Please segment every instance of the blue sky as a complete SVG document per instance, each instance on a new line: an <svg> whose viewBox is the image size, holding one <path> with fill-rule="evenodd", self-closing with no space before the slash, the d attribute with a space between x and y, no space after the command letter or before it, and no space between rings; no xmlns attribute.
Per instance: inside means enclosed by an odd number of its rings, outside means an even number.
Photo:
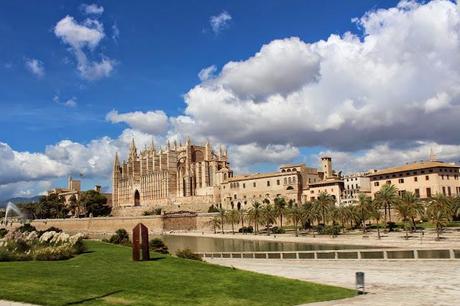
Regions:
<svg viewBox="0 0 460 306"><path fill-rule="evenodd" d="M288 6L284 1L252 1L250 6L246 1L167 1L135 1L129 4L122 1L99 2L105 9L100 19L104 24L106 36L101 43L101 49L94 52L102 52L117 61L115 70L110 77L95 81L87 81L81 78L74 68L74 60L64 44L54 35L53 29L57 22L67 15L74 16L78 21L86 18L81 9L81 1L67 1L58 4L54 1L1 1L0 6L0 35L3 41L0 51L0 82L4 90L0 90L0 102L2 109L0 139L18 150L42 151L46 145L68 138L82 143L104 135L117 136L124 126L108 124L104 119L106 114L114 108L122 112L162 109L169 115L175 116L183 111L184 105L182 95L199 82L197 74L203 68L210 65L222 66L229 61L243 60L258 51L262 45L278 38L297 36L306 41L325 39L332 33L343 33L357 28L350 22L353 17L360 16L369 9L394 5L395 1L341 1L328 5L313 1L291 1ZM226 10L233 17L228 26L217 35L210 29L209 18ZM24 67L25 58L37 58L45 64L45 77L37 78ZM63 100L75 97L78 107L68 108L52 101L57 94ZM120 34L116 41L111 38L113 24L118 27Z"/></svg>
<svg viewBox="0 0 460 306"><path fill-rule="evenodd" d="M110 162L116 150L124 153L127 140L134 137L141 147L153 137L160 145L167 139L181 139L189 135L198 142L208 139L229 147L235 169L242 171L263 171L275 169L282 162L302 161L314 166L320 154L331 154L339 170L356 171L424 158L432 147L443 160L460 161L460 149L455 133L459 115L458 39L460 12L457 2L369 1L229 1L118 1L96 2L66 1L1 1L0 6L0 110L0 199L8 196L34 194L56 184L63 184L66 176L84 172L86 188L97 182L110 188ZM419 129L420 122L424 122L431 128Z"/></svg>

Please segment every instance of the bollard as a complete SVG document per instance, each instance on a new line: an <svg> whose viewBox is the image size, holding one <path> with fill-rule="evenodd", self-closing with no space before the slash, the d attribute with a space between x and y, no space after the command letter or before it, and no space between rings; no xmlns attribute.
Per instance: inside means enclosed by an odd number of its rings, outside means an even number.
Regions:
<svg viewBox="0 0 460 306"><path fill-rule="evenodd" d="M357 294L360 295L365 294L365 285L364 276L364 272L356 272L355 276L356 282L356 286Z"/></svg>

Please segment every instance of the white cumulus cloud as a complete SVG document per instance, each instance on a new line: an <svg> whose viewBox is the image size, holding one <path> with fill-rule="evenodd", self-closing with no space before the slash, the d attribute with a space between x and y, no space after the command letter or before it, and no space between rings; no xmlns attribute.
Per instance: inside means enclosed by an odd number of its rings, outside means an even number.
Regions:
<svg viewBox="0 0 460 306"><path fill-rule="evenodd" d="M215 34L219 34L221 30L222 30L227 27L228 27L228 24L232 19L231 15L228 12L224 11L218 15L212 16L210 18L210 24L212 29Z"/></svg>
<svg viewBox="0 0 460 306"><path fill-rule="evenodd" d="M33 74L39 78L43 77L45 75L45 71L44 64L43 62L37 59L32 58L30 59L26 59L25 61L25 65L28 70Z"/></svg>
<svg viewBox="0 0 460 306"><path fill-rule="evenodd" d="M90 15L99 15L103 14L104 10L103 6L97 6L99 5L92 3L94 4L83 4L81 5L81 9L85 14Z"/></svg>
<svg viewBox="0 0 460 306"><path fill-rule="evenodd" d="M162 134L166 132L169 124L167 115L163 111L159 111L139 112L139 111L127 113L119 114L117 110L113 110L106 115L106 120L115 123L119 123L123 122L127 124L131 127L135 129L147 133L154 134Z"/></svg>
<svg viewBox="0 0 460 306"><path fill-rule="evenodd" d="M77 60L77 68L84 79L91 80L95 80L110 76L117 62L101 54L101 61L93 61L88 58L85 49L94 50L105 36L103 25L102 23L95 19L87 18L82 22L78 22L71 16L66 16L57 23L54 29L55 35L71 47L71 49Z"/></svg>

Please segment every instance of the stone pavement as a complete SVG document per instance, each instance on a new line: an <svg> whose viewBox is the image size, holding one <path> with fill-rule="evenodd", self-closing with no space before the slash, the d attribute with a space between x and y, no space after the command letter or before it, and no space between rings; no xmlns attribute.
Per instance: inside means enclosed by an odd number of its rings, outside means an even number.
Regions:
<svg viewBox="0 0 460 306"><path fill-rule="evenodd" d="M339 260L310 261L306 260L228 259L208 259L209 262L251 271L326 284L350 288L355 288L355 272L360 271L365 272L366 290L368 294L349 299L327 302L308 304L309 305L370 305L374 306L385 305L396 305L407 306L418 305L422 306L441 305L460 305L460 261L443 261L431 260L409 261L402 260L398 261L382 260L371 261Z"/></svg>
<svg viewBox="0 0 460 306"><path fill-rule="evenodd" d="M7 301L5 300L0 300L0 306L36 306L32 304L29 304L18 302Z"/></svg>

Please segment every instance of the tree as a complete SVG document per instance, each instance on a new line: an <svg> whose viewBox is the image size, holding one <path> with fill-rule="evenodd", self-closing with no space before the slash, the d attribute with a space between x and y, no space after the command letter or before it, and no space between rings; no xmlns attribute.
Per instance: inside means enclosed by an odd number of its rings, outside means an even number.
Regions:
<svg viewBox="0 0 460 306"><path fill-rule="evenodd" d="M386 184L381 187L381 188L375 195L375 199L379 204L380 206L384 208L384 213L385 231L387 228L387 215L389 220L391 223L391 207L396 203L399 201L398 192L398 190L394 185L390 184Z"/></svg>
<svg viewBox="0 0 460 306"><path fill-rule="evenodd" d="M239 211L241 226L242 227L244 227L244 223L246 216L247 212L246 209L242 208Z"/></svg>
<svg viewBox="0 0 460 306"><path fill-rule="evenodd" d="M452 202L449 198L444 195L440 194L436 194L435 196L431 198L428 202L426 213L428 217L432 222L435 226L437 235L437 240L440 240L440 235L443 229L452 218L453 213L452 208Z"/></svg>
<svg viewBox="0 0 460 306"><path fill-rule="evenodd" d="M371 200L371 217L375 219L377 224L377 229L378 239L381 239L380 226L380 221L382 216L381 211L381 206L379 202L375 200Z"/></svg>
<svg viewBox="0 0 460 306"><path fill-rule="evenodd" d="M276 220L276 212L274 208L271 204L267 203L262 208L262 212L261 214L262 220L266 226L267 231L267 235L270 235L270 225L272 225Z"/></svg>
<svg viewBox="0 0 460 306"><path fill-rule="evenodd" d="M341 224L343 233L345 233L347 221L353 218L352 211L350 206L342 206L344 205L337 207L334 216L335 214L335 216L339 222Z"/></svg>
<svg viewBox="0 0 460 306"><path fill-rule="evenodd" d="M366 230L366 221L369 217L370 214L372 210L372 201L370 197L362 193L360 193L358 197L358 208L360 221L362 222L362 226L363 234L365 234Z"/></svg>
<svg viewBox="0 0 460 306"><path fill-rule="evenodd" d="M414 193L408 192L406 192L402 194L401 199L397 202L396 202L394 207L399 214L404 224L405 234L405 238L406 240L410 237L408 235L409 221L414 211L412 207L417 200L417 198Z"/></svg>
<svg viewBox="0 0 460 306"><path fill-rule="evenodd" d="M209 224L213 227L214 233L215 235L217 232L217 228L220 228L221 224L220 218L217 216L213 217L209 222Z"/></svg>
<svg viewBox="0 0 460 306"><path fill-rule="evenodd" d="M309 223L311 229L311 227L314 221L320 218L319 213L317 207L314 202L305 202L302 206L302 220L303 224ZM289 209L293 207L292 204L288 209L288 213L289 213Z"/></svg>
<svg viewBox="0 0 460 306"><path fill-rule="evenodd" d="M92 216L97 217L102 216L106 216L110 215L111 211L111 207L107 203L107 197L104 195L94 190L88 190L90 191L81 192L80 197L80 206L84 207L85 212L85 216Z"/></svg>
<svg viewBox="0 0 460 306"><path fill-rule="evenodd" d="M248 211L248 218L252 221L254 222L254 234L257 234L259 229L258 225L260 221L261 213L262 209L262 205L258 202L257 201L253 203Z"/></svg>
<svg viewBox="0 0 460 306"><path fill-rule="evenodd" d="M287 213L290 219L294 226L295 230L295 236L298 237L298 231L299 223L303 221L304 217L304 213L303 209L296 204L294 204L288 208Z"/></svg>
<svg viewBox="0 0 460 306"><path fill-rule="evenodd" d="M326 224L329 214L331 210L335 203L335 202L334 198L330 195L324 192L321 192L315 202L315 206L316 205L320 215L322 223Z"/></svg>
<svg viewBox="0 0 460 306"><path fill-rule="evenodd" d="M225 209L221 208L218 209L218 214L220 219L221 227L221 231L223 235L224 233L224 226L226 217L226 213Z"/></svg>
<svg viewBox="0 0 460 306"><path fill-rule="evenodd" d="M68 201L69 202L69 206L73 216L78 217L80 212L79 211L79 204L77 198L74 193L74 195L71 196Z"/></svg>
<svg viewBox="0 0 460 306"><path fill-rule="evenodd" d="M237 209L232 209L228 211L227 210L226 216L226 220L230 223L231 223L232 229L232 233L234 236L235 232L234 227L235 223L238 224L240 219L240 214Z"/></svg>
<svg viewBox="0 0 460 306"><path fill-rule="evenodd" d="M274 199L275 209L276 213L280 220L280 228L284 227L283 226L283 217L286 211L286 208L287 204L284 198L282 197L277 197Z"/></svg>

